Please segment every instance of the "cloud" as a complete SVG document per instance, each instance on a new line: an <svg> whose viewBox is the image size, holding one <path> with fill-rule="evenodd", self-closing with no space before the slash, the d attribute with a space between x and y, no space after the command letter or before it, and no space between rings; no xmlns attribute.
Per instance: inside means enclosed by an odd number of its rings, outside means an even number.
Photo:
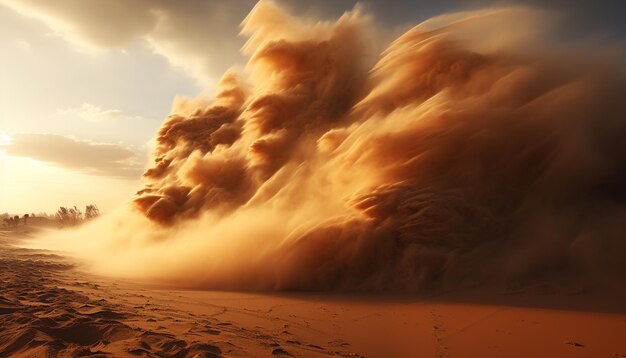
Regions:
<svg viewBox="0 0 626 358"><path fill-rule="evenodd" d="M202 85L212 85L217 75L229 67L237 56L242 40L233 37L237 34L240 20L254 4L254 1L239 1L235 4L226 2L193 0L182 2L138 0L125 1L121 0L98 1L92 0L61 0L53 2L42 0L0 0L0 4L4 4L22 14L42 21L57 35L83 49L94 51L121 49L130 43L137 40L144 41L157 53L166 57L173 66L180 68L191 75Z"/></svg>
<svg viewBox="0 0 626 358"><path fill-rule="evenodd" d="M165 57L173 66L181 69L196 79L198 83L211 89L222 73L233 64L242 64L245 60L238 54L244 40L237 37L240 22L258 1L252 0L229 1L223 0L206 1L202 0L170 1L166 0L58 0L54 1L40 0L0 0L3 4L22 14L36 19L44 23L57 35L83 49L94 51L121 49L134 41L143 41L155 52ZM579 35L588 36L591 30L605 27L613 31L624 32L620 15L623 11L623 2L608 0L601 6L578 4L563 0L540 1L536 0L513 0L506 3L533 4L561 12L565 9L575 28L579 29ZM413 21L438 11L473 7L461 0L443 0L435 2L393 1L369 0L366 5L377 10L381 21L395 25ZM278 2L286 3L302 12L308 12L313 8L330 12L341 12L354 6L355 1L349 0L319 1L314 3L282 0ZM499 5L502 1L492 0L481 0L472 2L476 5Z"/></svg>
<svg viewBox="0 0 626 358"><path fill-rule="evenodd" d="M11 140L1 143L0 150L4 150L10 156L29 157L36 160L50 163L57 166L93 175L109 176L120 178L136 179L140 174L143 166L136 152L128 148L116 144L98 143L82 140L78 140L59 135L49 134L16 134L11 136Z"/></svg>
<svg viewBox="0 0 626 358"><path fill-rule="evenodd" d="M77 107L58 110L58 114L66 116L75 116L89 122L101 122L109 120L126 119L138 119L143 118L138 116L131 116L119 109L103 109L102 107L88 103L83 103L82 105Z"/></svg>

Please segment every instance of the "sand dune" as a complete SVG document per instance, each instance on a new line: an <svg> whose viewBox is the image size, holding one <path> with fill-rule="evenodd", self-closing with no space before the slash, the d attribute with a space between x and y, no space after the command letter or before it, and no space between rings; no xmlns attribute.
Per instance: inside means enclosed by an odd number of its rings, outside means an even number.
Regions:
<svg viewBox="0 0 626 358"><path fill-rule="evenodd" d="M206 311L195 314L184 309L185 301L173 299L167 291L157 291L147 288L137 288L135 283L120 284L103 278L96 278L78 271L75 264L62 257L48 252L11 247L6 242L28 235L23 232L2 232L0 251L0 275L2 282L0 290L0 356L138 356L161 357L199 357L277 355L327 355L327 349L304 343L293 343L257 328L246 328L229 321L217 319L211 306ZM352 353L342 347L337 347L331 351L338 356L352 356Z"/></svg>
<svg viewBox="0 0 626 358"><path fill-rule="evenodd" d="M587 357L625 357L626 351L626 294L617 292L609 293L549 285L492 290L375 295L300 293L273 294L176 290L143 282L115 280L82 272L79 263L49 251L23 249L13 245L32 235L24 230L0 233L0 357L92 356L201 357L259 357L268 356L323 357Z"/></svg>

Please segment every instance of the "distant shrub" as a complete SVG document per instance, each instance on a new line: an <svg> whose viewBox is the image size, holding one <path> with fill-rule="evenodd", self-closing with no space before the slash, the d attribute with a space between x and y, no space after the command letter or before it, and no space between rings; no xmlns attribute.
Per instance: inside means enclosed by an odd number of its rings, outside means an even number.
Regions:
<svg viewBox="0 0 626 358"><path fill-rule="evenodd" d="M91 220L97 218L100 214L98 207L94 204L90 204L85 207L85 212L83 213L79 208L75 206L71 207L60 207L56 213L55 218L61 226L73 226L78 225L85 221Z"/></svg>
<svg viewBox="0 0 626 358"><path fill-rule="evenodd" d="M3 215L3 218L4 226L9 228L18 226L19 222L19 216L13 216Z"/></svg>
<svg viewBox="0 0 626 358"><path fill-rule="evenodd" d="M100 214L99 210L97 206L93 204L89 205L87 205L85 209L84 219L86 220L90 220L98 217Z"/></svg>
<svg viewBox="0 0 626 358"><path fill-rule="evenodd" d="M60 207L56 213L56 218L61 226L73 226L77 225L82 222L83 216L82 212L75 205L74 207L68 208L64 207Z"/></svg>

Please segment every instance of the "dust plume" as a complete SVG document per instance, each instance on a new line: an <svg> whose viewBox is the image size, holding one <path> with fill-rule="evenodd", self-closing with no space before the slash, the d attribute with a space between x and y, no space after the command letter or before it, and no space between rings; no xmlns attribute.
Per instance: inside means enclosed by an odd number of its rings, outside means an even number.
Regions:
<svg viewBox="0 0 626 358"><path fill-rule="evenodd" d="M444 15L421 23L387 44L372 18L357 8L332 23L294 17L270 1L261 1L243 22L242 33L250 38L243 51L250 57L245 71L225 73L214 99L179 100L157 134L153 165L144 173L145 187L139 191L130 208L109 216L74 234L83 242L77 250L92 260L94 270L111 274L156 279L187 287L242 289L418 289L567 276L599 282L618 282L626 277L626 100L626 80L617 56L606 49L560 44L549 13L527 8L492 9Z"/></svg>

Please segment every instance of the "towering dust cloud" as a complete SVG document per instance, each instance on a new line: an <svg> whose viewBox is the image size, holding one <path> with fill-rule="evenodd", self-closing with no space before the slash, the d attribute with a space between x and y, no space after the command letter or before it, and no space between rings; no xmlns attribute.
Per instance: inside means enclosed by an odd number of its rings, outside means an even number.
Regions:
<svg viewBox="0 0 626 358"><path fill-rule="evenodd" d="M356 9L332 23L292 17L270 2L260 2L243 23L243 32L250 39L243 51L251 57L244 74L226 73L215 98L204 102L179 100L158 134L153 166L144 175L146 184L134 200L133 209L88 227L105 234L84 251L93 253L95 269L114 274L156 278L185 286L248 289L418 289L554 277L573 277L598 283L626 278L626 100L626 83L623 70L605 51L578 48L546 39L551 30L549 16L540 11L524 8L497 9L445 15L420 24L386 45L373 30L373 20Z"/></svg>

